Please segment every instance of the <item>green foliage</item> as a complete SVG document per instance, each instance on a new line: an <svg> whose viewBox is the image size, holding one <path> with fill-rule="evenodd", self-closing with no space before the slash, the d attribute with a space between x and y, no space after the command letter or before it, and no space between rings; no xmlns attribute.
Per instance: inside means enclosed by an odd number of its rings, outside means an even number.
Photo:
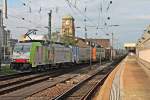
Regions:
<svg viewBox="0 0 150 100"><path fill-rule="evenodd" d="M15 74L16 72L15 71L11 69L9 65L4 65L6 66L2 66L1 69L0 74L2 75L6 75Z"/></svg>
<svg viewBox="0 0 150 100"><path fill-rule="evenodd" d="M58 41L64 43L66 45L75 45L77 41L74 41L76 40L72 37L67 36L65 35L61 37L59 37L59 33L57 32L53 32L51 36L51 41L54 42Z"/></svg>
<svg viewBox="0 0 150 100"><path fill-rule="evenodd" d="M56 42L58 39L58 33L57 32L53 32L51 36L51 41Z"/></svg>
<svg viewBox="0 0 150 100"><path fill-rule="evenodd" d="M62 42L66 45L75 45L76 43L75 39L71 37L64 36L62 37L61 38L61 42Z"/></svg>

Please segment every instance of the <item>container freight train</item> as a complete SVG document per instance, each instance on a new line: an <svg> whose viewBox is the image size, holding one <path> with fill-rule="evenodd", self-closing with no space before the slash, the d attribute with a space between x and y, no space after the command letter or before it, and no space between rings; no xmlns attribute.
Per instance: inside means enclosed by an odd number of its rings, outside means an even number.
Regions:
<svg viewBox="0 0 150 100"><path fill-rule="evenodd" d="M106 59L105 58L105 49L103 48L94 47L90 48L91 47L81 48L77 46L73 46L69 45L70 46L66 46L60 43L46 44L41 43L43 42L26 42L24 43L20 43L16 44L14 48L12 57L11 62L11 68L18 70L44 70L48 69L52 67L58 67L65 64L74 64L85 63L89 62L90 59L94 62L98 61Z"/></svg>

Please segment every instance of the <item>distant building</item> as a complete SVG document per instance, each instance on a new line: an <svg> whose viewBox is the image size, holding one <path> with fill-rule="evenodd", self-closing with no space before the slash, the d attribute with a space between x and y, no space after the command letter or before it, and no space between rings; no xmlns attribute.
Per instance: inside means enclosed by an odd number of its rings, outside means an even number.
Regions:
<svg viewBox="0 0 150 100"><path fill-rule="evenodd" d="M16 39L11 39L9 40L10 50L10 54L12 54L14 47L16 44L17 42L18 44L18 40Z"/></svg>
<svg viewBox="0 0 150 100"><path fill-rule="evenodd" d="M11 53L9 52L11 52L10 41L10 31L9 30L1 29L3 30L2 35L2 57L3 61L7 61L5 59L9 60L10 58Z"/></svg>
<svg viewBox="0 0 150 100"><path fill-rule="evenodd" d="M0 8L0 59L2 59L2 54L3 56L2 50L3 38L3 29L2 24L3 26L2 22L3 16L2 18L3 14L2 16L2 10Z"/></svg>
<svg viewBox="0 0 150 100"><path fill-rule="evenodd" d="M3 25L3 16L1 8L0 10L0 27L4 26Z"/></svg>
<svg viewBox="0 0 150 100"><path fill-rule="evenodd" d="M75 31L74 18L71 16L64 16L62 19L62 31L61 36L75 37Z"/></svg>
<svg viewBox="0 0 150 100"><path fill-rule="evenodd" d="M2 58L2 33L3 31L1 27L0 28L0 61Z"/></svg>
<svg viewBox="0 0 150 100"><path fill-rule="evenodd" d="M6 59L9 60L10 56L10 49L11 51L10 42L10 31L5 29L5 26L3 26L3 16L1 8L0 11L0 57L2 60L2 62L6 61Z"/></svg>
<svg viewBox="0 0 150 100"><path fill-rule="evenodd" d="M96 43L97 44L105 48L111 48L111 46L110 39L86 39Z"/></svg>
<svg viewBox="0 0 150 100"><path fill-rule="evenodd" d="M89 40L90 41L95 44L99 45L104 48L108 49L112 48L111 47L110 39L85 39L77 37L75 38L79 41L78 44L79 45L82 47L86 46L86 44Z"/></svg>

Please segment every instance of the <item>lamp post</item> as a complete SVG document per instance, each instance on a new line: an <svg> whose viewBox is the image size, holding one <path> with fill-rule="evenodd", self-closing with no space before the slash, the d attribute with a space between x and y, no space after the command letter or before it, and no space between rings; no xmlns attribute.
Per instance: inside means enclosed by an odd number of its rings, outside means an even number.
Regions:
<svg viewBox="0 0 150 100"><path fill-rule="evenodd" d="M90 67L92 64L91 57L92 59L91 54L92 56L91 52L92 54L91 42L90 40Z"/></svg>
<svg viewBox="0 0 150 100"><path fill-rule="evenodd" d="M113 59L113 44L114 40L113 42L114 38L113 40L114 36L114 33L111 33L112 37L112 43L111 56L111 62Z"/></svg>
<svg viewBox="0 0 150 100"><path fill-rule="evenodd" d="M52 15L52 11L51 9L49 13L48 14L48 18L49 16L48 21L48 35L51 42L51 25Z"/></svg>
<svg viewBox="0 0 150 100"><path fill-rule="evenodd" d="M114 40L114 33L111 33L112 44L110 45L112 45L111 52L111 62L113 59L113 49L114 45L113 47L114 42L113 44ZM119 25L107 25L110 27L117 27L121 25ZM109 34L108 33L108 35L109 35Z"/></svg>

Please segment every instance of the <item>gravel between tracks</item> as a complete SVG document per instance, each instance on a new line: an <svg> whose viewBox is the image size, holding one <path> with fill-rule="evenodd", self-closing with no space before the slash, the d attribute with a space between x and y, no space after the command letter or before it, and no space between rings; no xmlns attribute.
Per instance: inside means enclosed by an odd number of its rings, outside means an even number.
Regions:
<svg viewBox="0 0 150 100"><path fill-rule="evenodd" d="M64 88L68 88L69 87L65 87L63 83L64 82L65 82L71 86L72 86L72 82L70 80L71 79L76 76L77 78L77 76L81 78L83 78L78 74L80 73L84 74L88 72L89 71L86 71L90 69L87 67L82 67L84 68L75 71L69 72L71 73L66 74L53 78L49 78L49 80L43 82L30 86L23 88L13 92L7 93L9 94L2 95L0 96L0 100L21 100L34 94L34 95L38 93L40 93L40 91L44 91L42 90L46 91L46 89L54 86L60 87L59 90L63 87ZM92 66L93 71L96 67L97 69L97 65L93 65L95 66ZM37 97L39 98L33 99L36 100L38 99L43 100L43 98L41 97ZM67 81L65 80L69 80L70 81ZM62 93L63 91L63 90L62 88ZM106 64L105 66L107 66ZM46 99L45 97L44 99Z"/></svg>
<svg viewBox="0 0 150 100"><path fill-rule="evenodd" d="M85 70L87 71L84 70L84 74L83 71L80 71L77 75L77 76L72 78L60 83L56 84L56 85L45 90L37 93L25 99L28 100L49 100L54 98L59 95L63 94L65 92L69 89L71 88L83 80L84 80L89 77L94 73L98 71L99 70L103 70L101 69L105 66L101 67L98 67L97 69L96 66L94 66L95 68L90 70L91 71L87 70L89 71Z"/></svg>
<svg viewBox="0 0 150 100"><path fill-rule="evenodd" d="M74 77L73 78L66 81L65 82L56 84L54 87L50 88L47 89L31 96L31 97L26 98L26 100L35 100L39 98L40 96L41 99L48 100L53 98L57 96L58 95L62 94L63 93L67 90L72 87L76 84L80 82L80 81L85 79L85 78L89 76L90 75L76 75L78 76Z"/></svg>
<svg viewBox="0 0 150 100"><path fill-rule="evenodd" d="M53 79L51 78L48 80L34 85L27 87L24 88L10 93L0 96L0 100L21 100L31 95L32 94L37 92L38 91L42 91L42 90L55 85L58 83L59 83L73 77L77 75L74 74L64 74L66 75L62 75Z"/></svg>

